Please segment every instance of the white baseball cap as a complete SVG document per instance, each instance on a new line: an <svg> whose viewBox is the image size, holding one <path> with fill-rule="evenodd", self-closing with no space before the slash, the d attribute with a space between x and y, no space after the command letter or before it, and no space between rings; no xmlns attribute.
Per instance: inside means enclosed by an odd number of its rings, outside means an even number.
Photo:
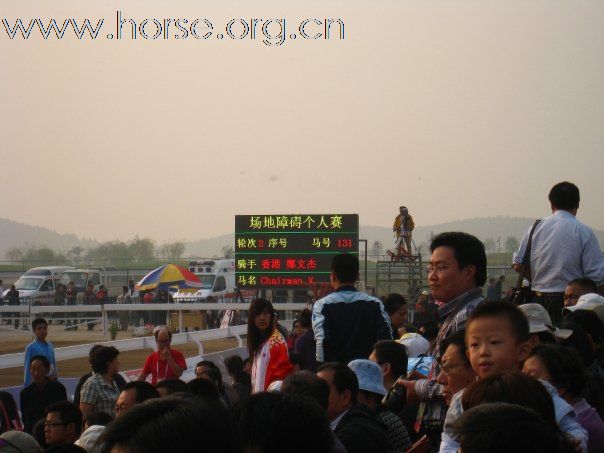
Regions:
<svg viewBox="0 0 604 453"><path fill-rule="evenodd" d="M518 306L528 319L529 323L529 332L532 334L543 332L549 332L558 338L565 339L569 338L572 334L572 330L565 329L561 329L554 327L550 316L545 308L541 305L537 303L529 303Z"/></svg>
<svg viewBox="0 0 604 453"><path fill-rule="evenodd" d="M604 297L600 295L593 293L588 293L580 296L575 306L567 307L563 308L563 313L571 312L577 310L585 310L594 311L604 323Z"/></svg>
<svg viewBox="0 0 604 453"><path fill-rule="evenodd" d="M423 354L427 354L430 348L430 344L428 340L419 334L417 333L406 333L397 341L407 347L408 355L411 359L417 357Z"/></svg>

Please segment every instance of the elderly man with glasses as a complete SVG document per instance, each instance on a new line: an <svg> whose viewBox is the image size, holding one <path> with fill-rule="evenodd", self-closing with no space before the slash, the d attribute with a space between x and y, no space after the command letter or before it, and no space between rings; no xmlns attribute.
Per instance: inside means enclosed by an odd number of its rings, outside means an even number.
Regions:
<svg viewBox="0 0 604 453"><path fill-rule="evenodd" d="M158 350L149 355L146 360L141 374L137 380L144 381L151 375L151 383L155 385L162 380L172 378L180 378L187 367L184 355L180 351L170 348L172 336L171 332L165 326L154 329L154 334L158 348Z"/></svg>

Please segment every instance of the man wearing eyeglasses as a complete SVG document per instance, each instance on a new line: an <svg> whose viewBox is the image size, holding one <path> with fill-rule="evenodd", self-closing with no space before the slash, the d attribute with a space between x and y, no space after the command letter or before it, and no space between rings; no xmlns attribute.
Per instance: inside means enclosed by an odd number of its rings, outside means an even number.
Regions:
<svg viewBox="0 0 604 453"><path fill-rule="evenodd" d="M588 278L578 278L569 282L565 289L564 296L564 307L570 307L576 305L580 297L586 294L593 293L597 293L597 287L596 283L592 280Z"/></svg>
<svg viewBox="0 0 604 453"><path fill-rule="evenodd" d="M155 385L160 381L170 378L180 378L187 367L184 356L181 352L170 348L172 336L171 332L165 326L157 328L154 332L158 350L148 356L145 362L143 370L138 379L140 381L145 381L150 374L152 378L151 384Z"/></svg>
<svg viewBox="0 0 604 453"><path fill-rule="evenodd" d="M440 328L430 354L435 357L441 357L440 343L447 337L465 328L466 320L477 305L484 301L481 289L487 279L485 249L481 241L469 234L461 232L448 232L437 235L432 241L430 248L432 254L430 262L426 269L431 295L441 306L438 310ZM407 399L410 403L421 402L415 426L416 432L425 432L430 436L435 444L439 443L446 410L443 397L443 386L436 381L440 371L440 367L435 361L427 379L397 381L407 389Z"/></svg>
<svg viewBox="0 0 604 453"><path fill-rule="evenodd" d="M67 401L62 401L48 405L46 419L44 425L44 431L46 443L48 447L45 451L49 452L56 451L63 451L68 446L70 451L74 452L79 451L85 452L86 450L72 444L79 438L81 433L82 419L82 415L80 411L74 404Z"/></svg>

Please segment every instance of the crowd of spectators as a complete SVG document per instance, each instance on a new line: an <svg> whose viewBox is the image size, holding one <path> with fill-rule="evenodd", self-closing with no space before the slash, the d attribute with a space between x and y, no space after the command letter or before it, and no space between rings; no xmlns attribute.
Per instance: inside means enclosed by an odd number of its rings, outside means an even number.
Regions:
<svg viewBox="0 0 604 453"><path fill-rule="evenodd" d="M119 373L119 350L109 346L94 346L90 353L91 372L82 377L72 404L58 380L52 344L46 342L47 324L43 319L31 323L36 339L28 346L26 380L21 395L21 418L11 397L0 393L0 446L14 447L18 451L152 452L201 450L211 452L489 452L604 452L604 299L601 295L604 281L604 259L589 250L582 265L581 255L564 250L554 260L559 267L546 266L547 257L528 255L535 284L531 299L519 306L501 298L503 280L490 282L488 300L481 293L487 280L485 247L476 237L465 233L448 232L433 237L428 268L429 292L421 292L412 311L403 295L390 293L381 300L356 290L359 270L357 255L338 254L332 262L331 277L333 292L300 313L291 334L286 333L270 300L254 298L248 310L247 359L233 354L220 363L202 359L194 368L195 378L186 383L181 378L187 366L183 354L171 347L171 333L166 327L154 330L157 348L146 360L138 380L126 383ZM593 248L593 239L584 226L577 226L578 192L571 183L560 183L550 193L553 215L534 230L533 251L552 251L544 241L554 230L570 244L573 231L578 241ZM516 270L526 272L520 252L513 260ZM518 252L527 248L528 232Z"/></svg>

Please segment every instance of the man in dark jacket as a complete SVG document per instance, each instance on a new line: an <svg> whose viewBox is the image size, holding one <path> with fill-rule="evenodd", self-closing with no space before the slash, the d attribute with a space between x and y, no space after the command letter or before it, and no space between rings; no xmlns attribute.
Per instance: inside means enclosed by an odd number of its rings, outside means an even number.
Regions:
<svg viewBox="0 0 604 453"><path fill-rule="evenodd" d="M380 340L392 340L392 333L389 318L381 301L364 293L357 291L354 285L359 276L359 265L358 256L351 254L340 254L333 258L330 277L334 292L316 302L313 307L312 318L312 324L316 342L316 358L319 363L335 361L346 364L355 359L367 359L375 343Z"/></svg>
<svg viewBox="0 0 604 453"><path fill-rule="evenodd" d="M376 413L370 409L357 403L358 381L354 372L344 364L333 362L320 366L317 373L318 377L326 381L330 389L327 413L331 426L337 437L347 449L348 453L361 453L370 452L375 453L391 451L387 436L387 429Z"/></svg>

